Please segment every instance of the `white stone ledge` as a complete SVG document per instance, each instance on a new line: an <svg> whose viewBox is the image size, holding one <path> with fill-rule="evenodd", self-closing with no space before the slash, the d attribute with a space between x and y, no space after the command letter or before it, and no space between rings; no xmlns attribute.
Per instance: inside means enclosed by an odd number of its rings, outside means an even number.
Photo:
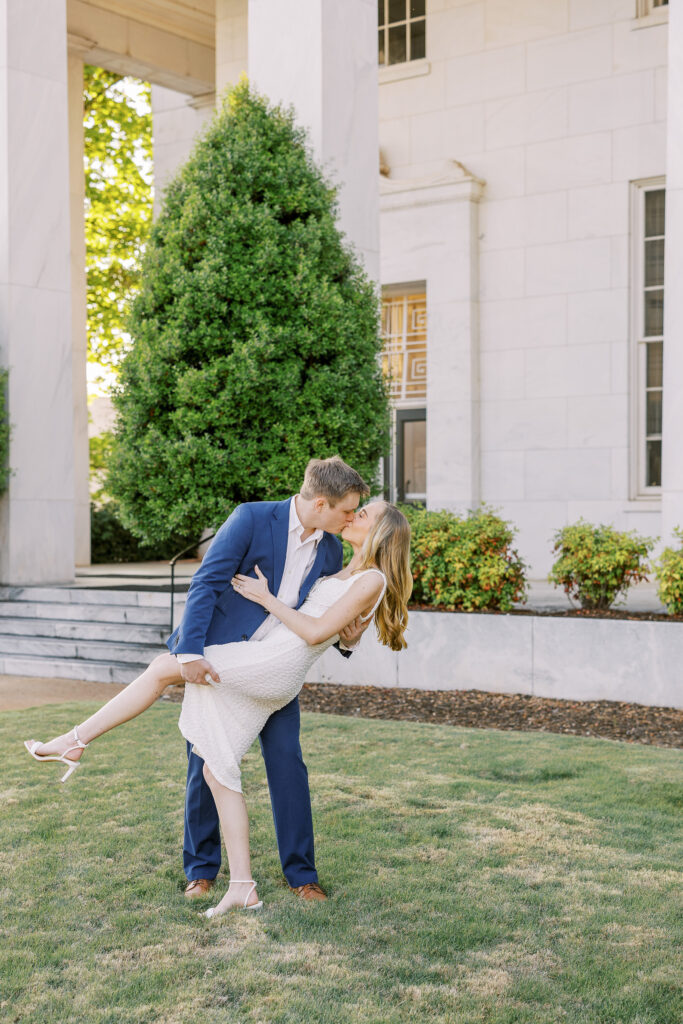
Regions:
<svg viewBox="0 0 683 1024"><path fill-rule="evenodd" d="M312 668L307 681L442 690L469 689L574 700L603 700L631 702L647 705L683 708L683 689L681 667L683 663L683 624L676 622L637 620L587 619L547 616L433 612L411 612L407 635L408 649L398 654L382 647L369 630L358 649L348 660L331 648Z"/></svg>

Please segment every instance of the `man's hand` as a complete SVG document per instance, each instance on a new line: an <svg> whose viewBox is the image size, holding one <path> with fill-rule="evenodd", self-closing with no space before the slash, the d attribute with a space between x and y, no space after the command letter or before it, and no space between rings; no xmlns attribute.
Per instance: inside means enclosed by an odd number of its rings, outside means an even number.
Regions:
<svg viewBox="0 0 683 1024"><path fill-rule="evenodd" d="M339 634L341 643L347 648L353 648L358 644L363 634L370 624L371 620L363 621L359 615L358 617L342 629Z"/></svg>
<svg viewBox="0 0 683 1024"><path fill-rule="evenodd" d="M202 658L179 665L182 677L186 682L198 685L210 685L206 678L207 673L214 682L219 683L220 679L218 674L210 663L206 659Z"/></svg>

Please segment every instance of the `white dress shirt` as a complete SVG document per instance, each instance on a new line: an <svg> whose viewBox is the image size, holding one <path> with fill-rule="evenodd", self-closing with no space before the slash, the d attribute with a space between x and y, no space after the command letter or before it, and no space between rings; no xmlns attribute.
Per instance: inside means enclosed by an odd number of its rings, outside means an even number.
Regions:
<svg viewBox="0 0 683 1024"><path fill-rule="evenodd" d="M286 555L282 578L276 597L290 607L294 608L298 602L299 591L315 560L318 544L324 533L320 528L316 530L305 540L301 540L305 529L296 511L296 496L291 499L290 505L288 534ZM281 620L270 613L250 638L253 642L263 640ZM179 654L176 659L182 664L202 658L204 654Z"/></svg>

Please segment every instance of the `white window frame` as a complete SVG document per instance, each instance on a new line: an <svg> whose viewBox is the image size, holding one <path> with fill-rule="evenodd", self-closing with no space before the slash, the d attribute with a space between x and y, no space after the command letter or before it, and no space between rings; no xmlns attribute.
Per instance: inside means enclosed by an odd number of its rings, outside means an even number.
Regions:
<svg viewBox="0 0 683 1024"><path fill-rule="evenodd" d="M630 496L632 500L661 500L662 487L646 486L646 349L649 342L664 341L663 336L644 339L644 237L645 225L644 218L646 193L667 188L664 175L632 182L631 195L631 257L630 396L631 443L630 448Z"/></svg>
<svg viewBox="0 0 683 1024"><path fill-rule="evenodd" d="M405 25L406 31L406 45L407 59L401 62L387 63L380 64L378 54L378 66L380 73L396 68L406 69L412 64L418 64L422 66L414 74L423 74L428 73L429 69L426 59L427 48L426 27L428 12L428 4L425 0L425 14L413 17L410 16L409 0L407 0L406 11L406 18L398 22L388 22L389 0L384 0L384 23L381 29L384 33L385 39L385 56L388 56L388 49L389 41L388 28L400 25ZM412 60L410 55L411 41L410 27L412 22L424 21L425 27L425 57Z"/></svg>
<svg viewBox="0 0 683 1024"><path fill-rule="evenodd" d="M655 5L654 0L636 0L636 11L635 18L632 28L639 29L662 24L667 23L669 18L669 3Z"/></svg>

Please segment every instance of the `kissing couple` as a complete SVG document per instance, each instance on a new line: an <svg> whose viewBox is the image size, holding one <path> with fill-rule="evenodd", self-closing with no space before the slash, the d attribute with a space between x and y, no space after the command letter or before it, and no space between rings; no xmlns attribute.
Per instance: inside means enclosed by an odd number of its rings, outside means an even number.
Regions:
<svg viewBox="0 0 683 1024"><path fill-rule="evenodd" d="M94 739L149 709L168 686L186 680L179 727L188 744L188 776L185 822L184 860L190 897L207 892L220 867L220 823L228 859L231 884L218 905L205 912L211 918L232 908L257 909L262 906L251 875L248 816L242 792L240 766L243 757L258 735L266 767L280 859L289 887L307 899L325 899L315 870L312 816L307 772L299 742L300 714L298 696L308 670L332 644L347 658L373 616L380 642L397 652L403 648L412 578L410 566L410 528L406 517L393 505L378 499L358 509L359 501L371 491L360 475L338 457L309 461L299 494L280 502L252 502L238 505L217 533L190 585L182 622L166 643L170 653L158 655L144 672L87 720L47 743L27 739L26 748L37 761L60 761L67 766L64 782L79 764L83 751ZM344 568L338 533L352 546L353 556Z"/></svg>

